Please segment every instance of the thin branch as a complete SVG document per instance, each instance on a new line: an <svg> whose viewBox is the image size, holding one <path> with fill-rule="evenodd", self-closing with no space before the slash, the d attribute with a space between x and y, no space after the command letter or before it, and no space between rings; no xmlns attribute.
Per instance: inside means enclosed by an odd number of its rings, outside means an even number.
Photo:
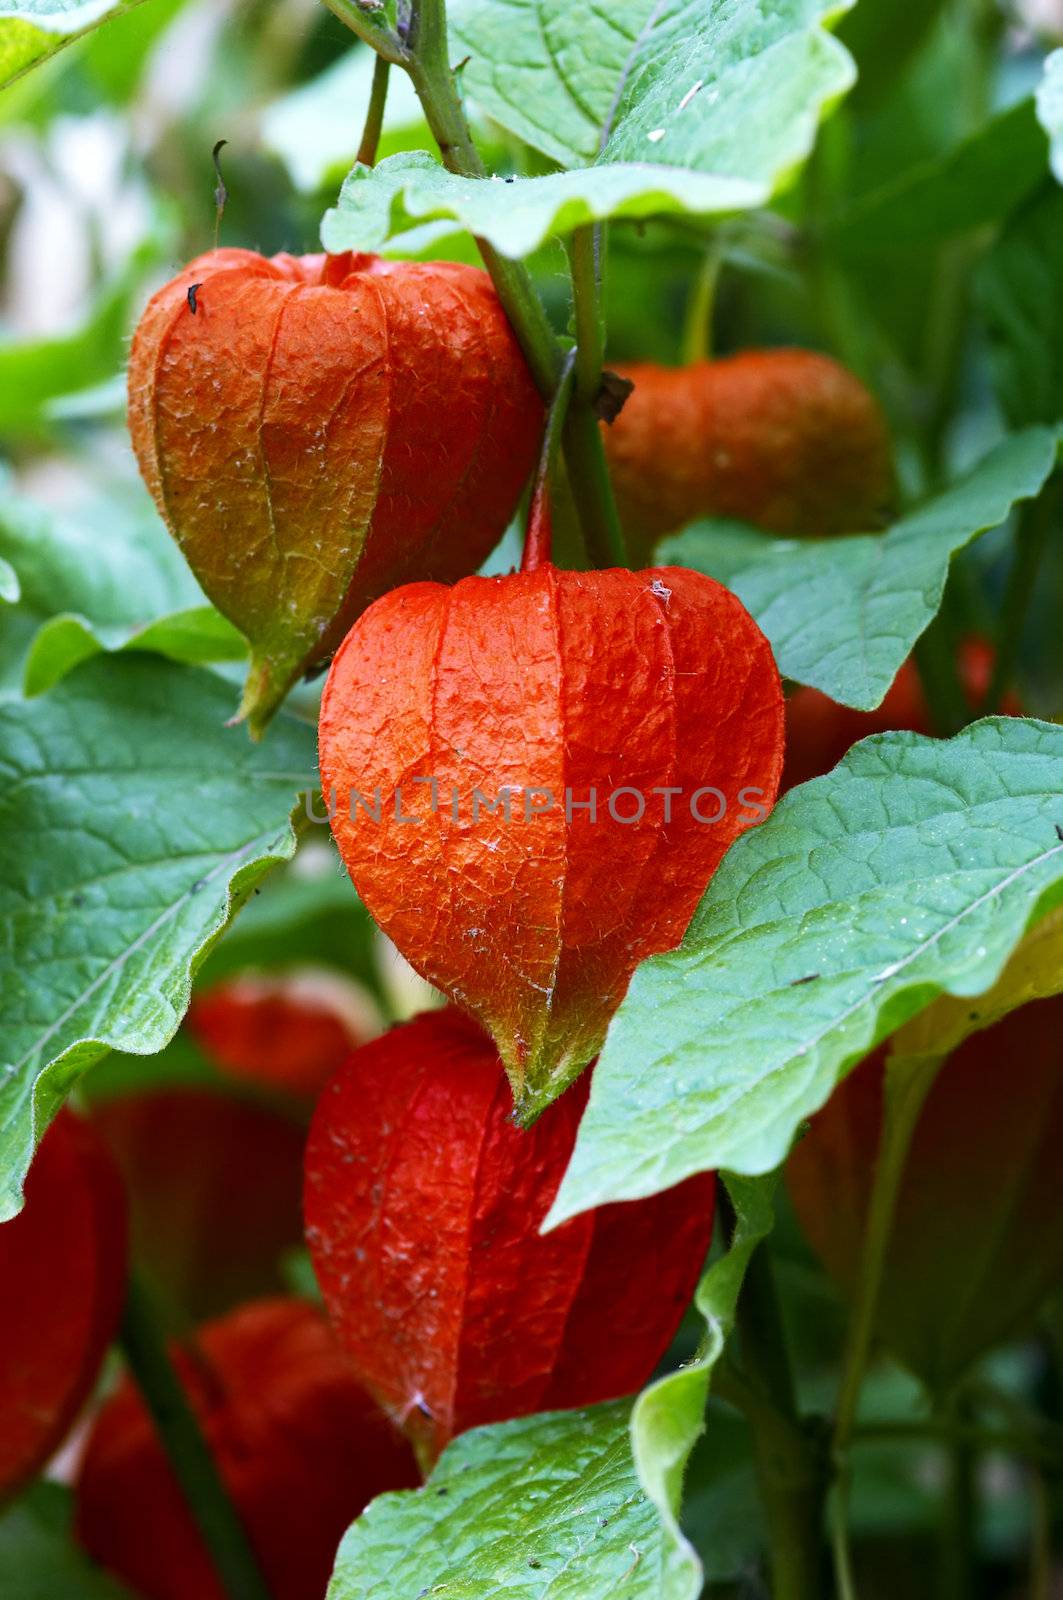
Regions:
<svg viewBox="0 0 1063 1600"><path fill-rule="evenodd" d="M384 56L378 55L375 62L370 98L362 136L356 158L359 164L370 167L375 164L384 118L391 64Z"/></svg>
<svg viewBox="0 0 1063 1600"><path fill-rule="evenodd" d="M383 0L323 0L325 4L341 22L372 48L379 55L393 65L408 66L409 54L399 34L392 29L385 19Z"/></svg>

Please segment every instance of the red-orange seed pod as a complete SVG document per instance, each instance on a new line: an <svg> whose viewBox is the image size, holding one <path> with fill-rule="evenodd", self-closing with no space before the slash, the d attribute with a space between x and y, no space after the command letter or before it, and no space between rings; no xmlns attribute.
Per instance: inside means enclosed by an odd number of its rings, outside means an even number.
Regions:
<svg viewBox="0 0 1063 1600"><path fill-rule="evenodd" d="M894 488L891 447L885 420L874 398L855 376L824 355L799 349L749 350L733 357L673 369L645 363L617 368L636 385L615 423L603 429L606 450L629 545L636 559L648 559L654 540L702 516L734 517L787 536L869 532L880 526Z"/></svg>
<svg viewBox="0 0 1063 1600"><path fill-rule="evenodd" d="M539 1232L570 1156L588 1089L587 1078L572 1087L528 1132L513 1126L511 1094L495 1050L472 1020L450 1009L423 1015L358 1050L324 1092L316 1110L307 1149L305 1211L313 1265L338 1335L363 1383L409 1434L424 1462L430 1463L452 1435L469 1427L541 1410L582 1406L632 1392L646 1382L671 1341L699 1276L711 1236L715 1188L713 1175L702 1174L651 1198L585 1213L544 1236Z"/></svg>
<svg viewBox="0 0 1063 1600"><path fill-rule="evenodd" d="M877 1332L886 1345L938 1393L950 1388L979 1356L1023 1331L1047 1297L1063 1283L1063 1241L1059 1205L1059 1149L1063 1136L1063 997L1030 1003L963 1041L941 1068L923 1106L904 1168L877 1305ZM860 1064L841 1084L796 1145L787 1165L787 1182L801 1226L831 1275L851 1292L858 1282L883 1119L884 1049Z"/></svg>
<svg viewBox="0 0 1063 1600"><path fill-rule="evenodd" d="M256 1301L198 1329L193 1343L173 1349L174 1364L252 1546L273 1600L322 1600L340 1538L370 1498L381 1492L416 1485L417 1471L408 1446L362 1390L318 1309L294 1299ZM77 1532L90 1554L146 1600L227 1600L212 1563L141 1397L127 1379L102 1408L88 1441L77 1483Z"/></svg>
<svg viewBox="0 0 1063 1600"><path fill-rule="evenodd" d="M93 1127L64 1109L44 1135L27 1178L24 1211L0 1228L0 1275L4 1306L0 1329L0 1501L6 1500L40 1469L59 1446L90 1393L119 1322L125 1290L127 1255L126 1211L121 1181Z"/></svg>
<svg viewBox="0 0 1063 1600"><path fill-rule="evenodd" d="M195 260L150 301L134 337L129 370L129 417L133 443L146 484L209 598L251 640L253 660L241 710L257 734L300 674L328 657L363 607L388 588L414 578L455 579L476 570L503 532L536 455L543 405L486 273L460 264L387 262L371 256L262 257L248 250L219 248Z"/></svg>
<svg viewBox="0 0 1063 1600"><path fill-rule="evenodd" d="M783 699L770 646L737 598L712 580L688 570L568 572L546 566L506 577L408 586L380 599L352 629L333 662L320 710L320 764L325 795L337 801L332 830L357 888L373 916L422 975L475 1015L495 1040L512 1084L519 1120L531 1121L598 1052L608 1023L641 959L676 945L723 854L743 829L764 816L776 796L783 756Z"/></svg>

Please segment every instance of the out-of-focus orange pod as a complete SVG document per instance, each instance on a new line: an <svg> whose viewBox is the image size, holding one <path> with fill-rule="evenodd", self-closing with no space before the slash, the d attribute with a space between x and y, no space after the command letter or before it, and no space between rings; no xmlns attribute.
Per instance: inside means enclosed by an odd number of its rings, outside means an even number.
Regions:
<svg viewBox="0 0 1063 1600"><path fill-rule="evenodd" d="M648 560L654 541L702 516L731 517L789 536L868 532L880 526L892 499L894 484L891 447L884 417L873 396L855 376L826 356L802 349L768 349L672 368L643 363L616 369L636 385L617 419L603 430L607 455L631 554L635 560Z"/></svg>
<svg viewBox="0 0 1063 1600"><path fill-rule="evenodd" d="M1051 1291L1063 1282L1063 1236L1059 1188L1059 1154L1063 1133L1063 997L1029 1004L963 1042L940 1070L922 1110L905 1167L878 1304L877 1325L882 1342L938 1391L955 1381L981 1355L1021 1330ZM794 1148L787 1166L787 1181L800 1223L828 1271L848 1291L857 1282L882 1123L885 1050L878 1051L844 1080Z"/></svg>
<svg viewBox="0 0 1063 1600"><path fill-rule="evenodd" d="M0 1227L0 1281L4 1309L0 1321L0 1501L7 1499L42 1468L64 1438L91 1391L121 1316L127 1268L127 1222L120 1177L92 1126L64 1109L46 1132L35 1155L26 1183L24 1210Z"/></svg>
<svg viewBox="0 0 1063 1600"><path fill-rule="evenodd" d="M197 1330L195 1339L171 1351L178 1375L199 1420L225 1486L242 1521L273 1600L322 1600L342 1534L368 1501L380 1492L416 1485L418 1475L409 1447L361 1388L319 1311L304 1302L280 1298L255 1302ZM87 1443L76 1484L76 1525L79 1538L92 1556L147 1600L227 1600L141 1397L127 1379L101 1410Z"/></svg>

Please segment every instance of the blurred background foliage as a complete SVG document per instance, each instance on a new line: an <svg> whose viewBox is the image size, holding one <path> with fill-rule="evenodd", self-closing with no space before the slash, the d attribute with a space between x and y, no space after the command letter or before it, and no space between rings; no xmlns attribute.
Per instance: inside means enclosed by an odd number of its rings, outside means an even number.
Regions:
<svg viewBox="0 0 1063 1600"><path fill-rule="evenodd" d="M117 649L162 616L199 614L203 599L140 486L125 431L123 370L128 337L148 293L215 240L213 145L220 139L227 195L220 242L267 252L316 250L318 226L358 148L372 67L370 55L317 0L145 0L12 83L0 97L0 546L20 583L0 583L0 696L33 689L34 642L48 625L51 650ZM610 358L676 361L753 345L791 343L829 349L870 383L889 410L908 501L933 491L1011 426L1063 416L1063 196L1050 178L1032 101L1048 52L1063 40L1063 0L863 0L839 29L861 66L858 89L825 125L811 164L775 209L712 225L686 220L612 227L606 286ZM427 993L377 935L352 894L323 828L313 827L294 864L274 875L209 959L202 986L239 972L314 963L356 980L392 1020L423 1006ZM933 1556L945 1469L934 1445L904 1438L903 1420L925 1404L913 1380L883 1362L867 1387L852 1514L861 1597L936 1593ZM759 1595L761 1524L744 1422L716 1402L711 1426L691 1465L686 1520L719 1596ZM808 1404L828 1406L845 1324L841 1304L787 1216L773 1239L785 1312ZM1063 1485L1037 1488L1009 1458L990 1456L982 1467L980 1541L993 1596L1029 1593L1020 1580L1041 1522L1063 1519ZM1053 718L1063 712L1063 672L1056 599L1063 590L1063 545L1048 549L1023 646L1022 694L1031 711ZM1007 580L1011 531L1004 527L956 561L940 626L956 635L988 627ZM1038 1404L1063 1427L1063 1400L1051 1355L1063 1332L1059 1315L1020 1347L995 1356L982 1375L1002 1407ZM16 1551L21 1584L32 1549L42 1595L67 1594L64 1562L45 1533L59 1523L51 1502L30 1500L0 1521L0 1593L25 1595L3 1576ZM183 1031L168 1050L151 1059L111 1057L92 1075L92 1094L202 1078L204 1064ZM401 74L393 74L381 155L431 144L417 105ZM469 108L491 170L537 172L548 164ZM567 277L560 245L535 255L530 265L557 326L567 325ZM403 241L427 255L475 260L473 242L447 225L425 225ZM313 715L314 687L295 700L297 714ZM1012 372L1017 336L1028 357Z"/></svg>

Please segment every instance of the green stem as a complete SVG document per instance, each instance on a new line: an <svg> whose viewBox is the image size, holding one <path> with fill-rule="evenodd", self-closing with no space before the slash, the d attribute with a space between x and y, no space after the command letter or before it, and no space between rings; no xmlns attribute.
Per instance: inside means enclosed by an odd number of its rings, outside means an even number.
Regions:
<svg viewBox="0 0 1063 1600"><path fill-rule="evenodd" d="M971 1600L977 1566L974 1536L977 1514L976 1476L978 1451L968 1432L962 1426L955 1429L949 1445L947 1480L939 1550L938 1589L940 1600Z"/></svg>
<svg viewBox="0 0 1063 1600"><path fill-rule="evenodd" d="M1030 1600L1050 1600L1052 1569L1052 1548L1051 1529L1052 1525L1051 1502L1044 1476L1041 1471L1034 1469L1031 1475L1031 1503L1032 1519L1030 1565Z"/></svg>
<svg viewBox="0 0 1063 1600"><path fill-rule="evenodd" d="M359 3L359 0L323 0L325 4L340 21L392 65L408 66L408 52L399 36L382 17L379 11Z"/></svg>
<svg viewBox="0 0 1063 1600"><path fill-rule="evenodd" d="M375 63L369 104L362 136L356 158L357 163L370 167L375 164L383 124L391 64L384 56L378 54Z"/></svg>
<svg viewBox="0 0 1063 1600"><path fill-rule="evenodd" d="M487 174L472 137L449 62L445 0L413 0L406 41L351 0L324 0L339 18L389 61L402 66L410 75L446 169L461 176L483 178ZM598 424L587 402L578 396L570 408L563 438L572 494L592 557L601 564L623 564L623 546ZM525 265L502 255L484 239L476 239L481 255L544 401L551 403L561 377L563 353Z"/></svg>
<svg viewBox="0 0 1063 1600"><path fill-rule="evenodd" d="M521 568L522 572L534 571L552 560L552 488L558 447L573 388L575 351L570 351L555 396L548 413L529 509Z"/></svg>
<svg viewBox="0 0 1063 1600"><path fill-rule="evenodd" d="M626 567L628 561L602 444L600 424L590 405L576 394L568 411L563 439L565 458L573 497L576 501L588 553L597 567Z"/></svg>
<svg viewBox="0 0 1063 1600"><path fill-rule="evenodd" d="M825 1459L797 1420L783 1414L755 1383L725 1355L717 1366L713 1379L713 1393L740 1411L750 1425L756 1473L769 1535L773 1600L821 1600L823 1592L821 1531L826 1480Z"/></svg>
<svg viewBox="0 0 1063 1600"><path fill-rule="evenodd" d="M895 1064L887 1072L883 1129L876 1164L852 1318L837 1405L832 1447L836 1474L832 1521L832 1538L838 1594L844 1597L854 1594L847 1533L849 1450L854 1434L861 1390L871 1348L888 1246L905 1165L922 1107L941 1063L938 1059L923 1059Z"/></svg>
<svg viewBox="0 0 1063 1600"><path fill-rule="evenodd" d="M971 719L971 711L957 672L955 644L944 613L940 613L917 643L913 652L915 665L927 704L933 730L938 736L951 736L960 731Z"/></svg>
<svg viewBox="0 0 1063 1600"><path fill-rule="evenodd" d="M726 1352L713 1377L713 1390L743 1413L750 1424L757 1477L769 1532L773 1600L819 1600L823 1593L822 1534L828 1463L823 1447L804 1426L797 1411L787 1338L768 1248L762 1243L750 1257L736 1308L736 1325L740 1343L741 1367ZM734 1237L735 1217L726 1194L721 1199L721 1214L728 1238Z"/></svg>
<svg viewBox="0 0 1063 1600"><path fill-rule="evenodd" d="M999 621L994 669L984 705L985 715L997 712L1014 680L1027 616L1056 512L1056 496L1050 489L1024 507L1016 535L1014 556L1007 582Z"/></svg>
<svg viewBox="0 0 1063 1600"><path fill-rule="evenodd" d="M269 1592L242 1524L224 1486L196 1418L170 1360L148 1291L134 1272L130 1280L120 1337L125 1360L150 1412L160 1440L215 1567L228 1600L270 1600Z"/></svg>
<svg viewBox="0 0 1063 1600"><path fill-rule="evenodd" d="M743 1281L737 1312L737 1324L740 1337L743 1362L747 1369L756 1374L773 1405L786 1417L796 1418L797 1410L787 1337L770 1256L766 1246L762 1243L751 1255Z"/></svg>
<svg viewBox="0 0 1063 1600"><path fill-rule="evenodd" d="M573 301L576 335L576 376L577 392L583 400L593 405L599 393L604 355L604 332L600 304L600 267L601 229L595 226L588 225L575 230L568 243L573 287Z"/></svg>
<svg viewBox="0 0 1063 1600"><path fill-rule="evenodd" d="M702 264L691 289L685 313L681 355L683 364L687 365L711 359L713 347L713 322L716 293L724 256L722 230L717 230L717 234L705 252Z"/></svg>

